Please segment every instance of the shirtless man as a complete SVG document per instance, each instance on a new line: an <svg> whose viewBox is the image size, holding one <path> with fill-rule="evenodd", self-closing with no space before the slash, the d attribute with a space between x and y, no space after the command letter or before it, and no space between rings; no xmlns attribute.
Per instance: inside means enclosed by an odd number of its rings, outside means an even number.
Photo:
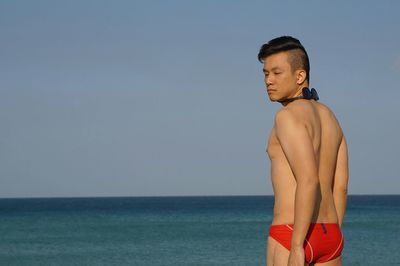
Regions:
<svg viewBox="0 0 400 266"><path fill-rule="evenodd" d="M270 100L283 104L282 108L276 113L272 130L268 141L267 152L271 162L271 177L275 199L273 217L267 242L267 266L273 266L315 265L326 266L341 265L341 254L344 244L343 236L341 231L347 200L348 172L348 156L346 139L334 114L326 105L318 102L318 95L314 89L309 90L309 60L305 49L297 39L288 36L284 36L272 40L261 47L258 58L264 65L265 82Z"/></svg>

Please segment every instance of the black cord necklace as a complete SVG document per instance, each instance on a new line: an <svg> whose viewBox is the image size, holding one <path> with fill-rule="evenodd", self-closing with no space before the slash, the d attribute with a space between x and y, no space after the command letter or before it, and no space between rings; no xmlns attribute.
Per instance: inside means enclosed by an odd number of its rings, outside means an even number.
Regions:
<svg viewBox="0 0 400 266"><path fill-rule="evenodd" d="M286 103L291 102L298 99L306 99L310 100L313 99L318 102L319 98L317 91L313 88L312 87L311 92L308 87L304 87L302 90L302 96L299 96L279 101L278 102L282 103Z"/></svg>

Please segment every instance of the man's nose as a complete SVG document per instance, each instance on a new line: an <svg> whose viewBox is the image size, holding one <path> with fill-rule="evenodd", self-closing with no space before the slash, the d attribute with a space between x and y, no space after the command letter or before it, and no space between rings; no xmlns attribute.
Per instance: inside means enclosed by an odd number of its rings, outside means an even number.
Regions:
<svg viewBox="0 0 400 266"><path fill-rule="evenodd" d="M271 77L266 77L265 80L266 85L268 86L272 84L272 80Z"/></svg>

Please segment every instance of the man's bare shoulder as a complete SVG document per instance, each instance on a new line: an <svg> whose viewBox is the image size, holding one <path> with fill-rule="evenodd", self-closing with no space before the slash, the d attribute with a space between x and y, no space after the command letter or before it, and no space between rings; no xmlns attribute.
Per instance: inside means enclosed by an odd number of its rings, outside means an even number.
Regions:
<svg viewBox="0 0 400 266"><path fill-rule="evenodd" d="M318 107L320 112L323 116L331 118L333 120L340 126L339 122L334 112L330 107L323 103L319 102L318 103Z"/></svg>
<svg viewBox="0 0 400 266"><path fill-rule="evenodd" d="M304 125L304 122L306 115L304 115L304 109L300 106L296 107L286 108L289 106L287 106L278 110L275 115L274 122L274 126L275 128L280 127L284 127L293 128Z"/></svg>
<svg viewBox="0 0 400 266"><path fill-rule="evenodd" d="M318 107L317 108L319 113L325 116L328 116L326 115L333 117L336 121L336 117L332 109L327 105L321 102L314 102L314 106L313 105L309 100L301 99L300 99L286 106L284 106L279 110L278 110L277 114L281 112L287 112L283 110L288 110L288 113L292 113L295 116L302 116L309 117L310 113L314 111L314 107Z"/></svg>
<svg viewBox="0 0 400 266"><path fill-rule="evenodd" d="M275 121L279 120L283 121L287 120L291 120L291 118L295 119L299 122L303 120L303 118L309 117L309 113L312 112L312 108L311 103L307 100L303 99L299 99L294 102L291 103L286 106L284 106L276 112L275 119Z"/></svg>
<svg viewBox="0 0 400 266"><path fill-rule="evenodd" d="M334 113L331 108L327 105L321 102L318 102L318 106L320 109L328 114L330 114L334 115Z"/></svg>
<svg viewBox="0 0 400 266"><path fill-rule="evenodd" d="M275 124L279 123L283 123L285 121L292 121L296 119L296 114L295 109L291 108L290 109L285 107L283 107L276 112L275 117Z"/></svg>

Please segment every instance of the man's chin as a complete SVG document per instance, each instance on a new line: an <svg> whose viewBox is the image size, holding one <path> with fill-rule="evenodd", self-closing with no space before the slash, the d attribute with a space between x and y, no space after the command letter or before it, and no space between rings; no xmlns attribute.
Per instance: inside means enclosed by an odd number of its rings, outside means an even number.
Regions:
<svg viewBox="0 0 400 266"><path fill-rule="evenodd" d="M269 98L270 102L277 102L278 100L278 99L270 97Z"/></svg>

